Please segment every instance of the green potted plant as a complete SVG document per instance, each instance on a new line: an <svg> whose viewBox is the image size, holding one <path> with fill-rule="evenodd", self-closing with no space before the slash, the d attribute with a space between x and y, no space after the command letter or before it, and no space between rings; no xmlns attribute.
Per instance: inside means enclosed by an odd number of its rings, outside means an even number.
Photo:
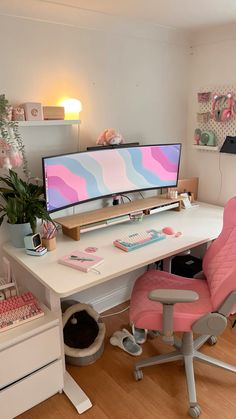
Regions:
<svg viewBox="0 0 236 419"><path fill-rule="evenodd" d="M0 94L0 152L8 154L3 158L5 156L0 154L0 168L4 168L11 169L14 167L20 167L22 164L22 169L27 179L28 179L30 175L25 151L25 147L19 131L19 125L18 121L13 121L11 113L12 107L9 103L4 94Z"/></svg>
<svg viewBox="0 0 236 419"><path fill-rule="evenodd" d="M23 239L24 235L31 233L36 233L37 225L37 219L53 222L45 207L45 200L43 194L43 187L29 182L26 182L19 177L17 173L12 170L9 170L9 174L4 176L0 176L0 226L6 216L10 229L11 240L16 247L24 247L24 241ZM20 238L19 228L24 229ZM15 231L14 227L18 229L18 232Z"/></svg>

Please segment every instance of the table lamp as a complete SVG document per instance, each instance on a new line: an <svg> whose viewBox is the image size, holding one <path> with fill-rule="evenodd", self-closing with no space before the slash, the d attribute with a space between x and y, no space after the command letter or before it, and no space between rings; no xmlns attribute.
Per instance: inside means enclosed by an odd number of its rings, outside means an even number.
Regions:
<svg viewBox="0 0 236 419"><path fill-rule="evenodd" d="M81 102L77 99L71 98L67 98L69 99L66 99L61 102L60 103L61 106L64 106L65 112L65 119L68 120L79 120L79 114L82 109L82 107Z"/></svg>

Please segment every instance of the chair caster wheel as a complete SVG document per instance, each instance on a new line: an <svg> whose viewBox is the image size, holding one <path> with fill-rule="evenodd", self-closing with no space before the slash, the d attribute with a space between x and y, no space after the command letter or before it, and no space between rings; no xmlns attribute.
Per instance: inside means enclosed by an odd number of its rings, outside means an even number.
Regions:
<svg viewBox="0 0 236 419"><path fill-rule="evenodd" d="M194 405L196 406L190 407L188 412L191 417L193 418L197 418L199 417L201 413L201 409L199 405L198 404Z"/></svg>
<svg viewBox="0 0 236 419"><path fill-rule="evenodd" d="M217 342L217 337L214 335L212 335L212 337L211 335L207 341L209 344L210 345L212 346L216 344Z"/></svg>
<svg viewBox="0 0 236 419"><path fill-rule="evenodd" d="M134 377L136 381L139 381L143 379L143 372L140 370L135 370L134 373Z"/></svg>

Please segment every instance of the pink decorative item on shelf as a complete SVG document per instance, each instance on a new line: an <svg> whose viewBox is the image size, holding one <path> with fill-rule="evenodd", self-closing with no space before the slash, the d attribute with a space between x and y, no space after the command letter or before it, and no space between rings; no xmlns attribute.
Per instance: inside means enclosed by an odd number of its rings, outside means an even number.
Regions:
<svg viewBox="0 0 236 419"><path fill-rule="evenodd" d="M20 167L23 161L22 153L9 144L3 139L0 138L0 168L9 169L15 168L16 167Z"/></svg>
<svg viewBox="0 0 236 419"><path fill-rule="evenodd" d="M13 107L12 114L12 120L15 121L25 121L25 115L24 108L19 106L14 108Z"/></svg>
<svg viewBox="0 0 236 419"><path fill-rule="evenodd" d="M34 103L28 102L30 103L25 103L21 105L24 109L25 113L25 119L28 121L34 121L43 120L43 115L42 104L40 103Z"/></svg>
<svg viewBox="0 0 236 419"><path fill-rule="evenodd" d="M114 129L112 128L107 128L109 129L105 129L99 136L97 140L97 144L104 145L115 145L122 144L124 143L124 139L123 136Z"/></svg>
<svg viewBox="0 0 236 419"><path fill-rule="evenodd" d="M201 103L205 103L209 101L211 96L211 92L199 92L198 95L198 102Z"/></svg>
<svg viewBox="0 0 236 419"><path fill-rule="evenodd" d="M201 130L198 128L196 128L194 132L194 144L198 145L200 144L201 134Z"/></svg>

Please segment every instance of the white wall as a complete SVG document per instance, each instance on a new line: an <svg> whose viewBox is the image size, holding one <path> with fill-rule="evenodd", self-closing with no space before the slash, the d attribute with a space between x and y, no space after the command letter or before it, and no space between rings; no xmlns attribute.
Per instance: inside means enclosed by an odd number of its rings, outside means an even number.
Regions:
<svg viewBox="0 0 236 419"><path fill-rule="evenodd" d="M14 10L8 10L9 2L3 1L0 10L1 64L0 69L0 92L5 93L10 102L15 104L30 101L37 101L47 105L56 104L63 96L76 97L81 100L83 107L81 115L82 122L80 130L80 150L94 144L98 135L105 127L116 127L128 141L138 140L142 143L158 143L179 141L184 143L186 128L187 96L189 50L183 34L168 29L139 25L132 21L123 21L119 23L115 17L112 26L111 21L101 22L101 16L90 15L84 16L83 26L88 28L82 28L81 15L75 22L75 16L65 8L61 12L55 4L53 10L49 7L51 23L46 17L46 11L41 8L30 12L29 1L25 0L19 3L14 1L17 17L13 15ZM25 128L21 130L26 146L27 154L33 176L41 176L41 156L77 150L77 127L43 128ZM8 239L6 226L1 228L0 245ZM184 176L184 154L183 152L181 172ZM124 286L123 278L116 284L118 288ZM109 295L109 287L114 289L114 284L110 284L107 291Z"/></svg>
<svg viewBox="0 0 236 419"><path fill-rule="evenodd" d="M199 199L203 201L215 204L224 205L227 200L236 194L235 172L236 162L236 156L231 154L226 154L215 152L200 151L192 148L194 129L197 127L196 116L198 109L197 96L197 92L204 87L217 92L217 87L234 85L234 92L236 95L236 71L235 73L236 59L235 53L236 45L236 29L235 25L229 25L225 27L220 27L199 32L194 34L192 51L190 72L191 78L189 94L189 99L187 147L187 172L188 176L199 176ZM225 129L227 133L227 121Z"/></svg>

